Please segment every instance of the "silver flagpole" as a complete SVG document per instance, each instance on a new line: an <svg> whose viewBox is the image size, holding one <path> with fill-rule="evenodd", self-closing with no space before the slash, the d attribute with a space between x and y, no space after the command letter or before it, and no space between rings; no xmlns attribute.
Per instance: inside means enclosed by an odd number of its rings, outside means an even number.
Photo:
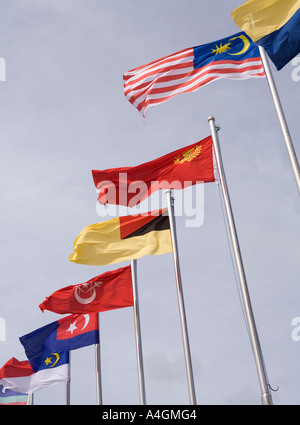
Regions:
<svg viewBox="0 0 300 425"><path fill-rule="evenodd" d="M192 365L188 334L187 325L184 302L180 269L179 260L175 221L174 210L174 200L171 194L171 190L169 188L165 193L167 198L168 210L172 243L174 264L179 309L183 341L187 374L189 391L190 401L190 405L197 405L196 398L194 382Z"/></svg>
<svg viewBox="0 0 300 425"><path fill-rule="evenodd" d="M218 135L215 124L215 117L209 117L208 120L210 126L213 142L219 176L228 223L236 265L239 281L249 333L250 338L255 360L261 391L261 396L262 404L267 405L272 405L272 398L269 390L269 386L258 335L256 327L246 280L237 234L229 194L225 176Z"/></svg>
<svg viewBox="0 0 300 425"><path fill-rule="evenodd" d="M141 328L140 324L139 303L138 298L137 275L137 260L131 260L132 284L133 289L134 307L134 317L135 325L136 345L137 354L138 374L139 383L140 403L141 405L145 405L146 403L145 384L144 375L143 356L142 351Z"/></svg>
<svg viewBox="0 0 300 425"><path fill-rule="evenodd" d="M98 405L102 405L102 393L101 374L101 366L100 347L100 313L98 313L98 325L99 339L99 343L95 344L96 365L96 375L97 395L97 403Z"/></svg>
<svg viewBox="0 0 300 425"><path fill-rule="evenodd" d="M28 394L27 403L25 404L29 405L33 405L34 403L34 393L30 393Z"/></svg>
<svg viewBox="0 0 300 425"><path fill-rule="evenodd" d="M279 121L285 142L291 164L294 174L299 194L300 194L300 170L299 165L289 131L285 117L279 97L275 84L273 76L270 67L267 55L263 47L259 45L259 49L261 56L267 80L271 93Z"/></svg>
<svg viewBox="0 0 300 425"><path fill-rule="evenodd" d="M68 369L69 371L68 376L66 380L66 405L70 405L70 392L71 374L71 351L69 351L69 358Z"/></svg>

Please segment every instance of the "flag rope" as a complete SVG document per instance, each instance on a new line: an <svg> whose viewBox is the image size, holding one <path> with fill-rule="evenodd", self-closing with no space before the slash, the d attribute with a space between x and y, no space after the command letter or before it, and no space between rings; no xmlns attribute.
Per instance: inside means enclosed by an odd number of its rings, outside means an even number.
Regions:
<svg viewBox="0 0 300 425"><path fill-rule="evenodd" d="M255 322L248 289L245 272L241 255L239 243L229 195L220 148L218 134L216 130L214 117L209 117L208 120L211 131L220 179L220 185L222 189L222 193L232 244L239 280L240 287L243 298L244 307L249 327L249 332L255 361L261 390L261 400L263 405L271 405L273 404L270 392L269 391L269 386L264 363L262 360L263 357L261 347Z"/></svg>
<svg viewBox="0 0 300 425"><path fill-rule="evenodd" d="M232 248L230 241L229 234L228 224L225 215L225 207L222 201L222 197L221 188L219 182L220 176L218 175L219 178L217 183L220 203L221 205L222 216L223 218L228 247L230 255L234 276L237 291L243 315L244 321L248 335L249 339L251 338L248 323L246 318L246 314L244 306L242 299L241 291L238 283L237 272L234 262ZM277 389L273 389L270 384L265 362L263 357L262 361L267 381L268 387L274 392L278 391L279 387ZM216 126L216 131L220 131L220 127ZM253 346L250 344L252 350L254 354Z"/></svg>
<svg viewBox="0 0 300 425"><path fill-rule="evenodd" d="M237 271L234 262L232 249L231 244L229 238L229 231L226 218L225 217L224 205L222 201L222 197L220 185L218 183L218 190L221 208L224 224L227 241L229 251L231 260L232 267L234 275L234 277L239 298L240 304L242 308L243 315L248 335L250 336L248 324L246 318L244 307L242 300L240 289L238 283L237 275Z"/></svg>

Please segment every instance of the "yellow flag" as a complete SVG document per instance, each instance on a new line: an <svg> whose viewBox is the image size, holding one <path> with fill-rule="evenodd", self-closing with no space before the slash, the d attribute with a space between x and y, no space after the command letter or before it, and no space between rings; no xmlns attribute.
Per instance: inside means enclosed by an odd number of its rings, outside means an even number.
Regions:
<svg viewBox="0 0 300 425"><path fill-rule="evenodd" d="M250 0L231 12L234 21L255 43L264 48L278 70L282 69L288 62L300 53L300 0Z"/></svg>
<svg viewBox="0 0 300 425"><path fill-rule="evenodd" d="M300 0L249 0L231 12L234 22L255 42L273 32L278 30L286 24L298 10L300 7Z"/></svg>
<svg viewBox="0 0 300 425"><path fill-rule="evenodd" d="M76 239L74 243L74 252L69 257L70 261L81 264L94 265L106 265L140 258L146 255L159 255L172 252L172 248L169 219L164 210L161 210L135 216L128 216L115 218L105 222L97 223L85 227Z"/></svg>

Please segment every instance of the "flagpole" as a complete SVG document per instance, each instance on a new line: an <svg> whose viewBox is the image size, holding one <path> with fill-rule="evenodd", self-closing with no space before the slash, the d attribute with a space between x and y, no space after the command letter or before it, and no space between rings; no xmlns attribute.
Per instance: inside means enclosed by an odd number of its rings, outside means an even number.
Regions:
<svg viewBox="0 0 300 425"><path fill-rule="evenodd" d="M71 351L69 351L69 355L68 372L68 376L66 380L66 405L70 405L70 392L71 374Z"/></svg>
<svg viewBox="0 0 300 425"><path fill-rule="evenodd" d="M291 164L294 174L299 194L300 194L300 170L299 165L295 151L290 134L283 110L279 97L269 63L267 55L264 48L260 45L259 48L266 76L267 81L270 89L274 104L278 117L281 128L285 142Z"/></svg>
<svg viewBox="0 0 300 425"><path fill-rule="evenodd" d="M34 403L34 393L30 393L28 394L27 403L25 404L29 405L33 405Z"/></svg>
<svg viewBox="0 0 300 425"><path fill-rule="evenodd" d="M101 375L101 371L100 342L100 313L98 313L98 325L99 339L99 343L95 344L96 365L96 374L97 394L97 402L98 406L103 404L102 397L102 392Z"/></svg>
<svg viewBox="0 0 300 425"><path fill-rule="evenodd" d="M261 391L261 396L262 404L267 405L272 405L272 398L269 390L269 386L263 359L263 357L255 322L248 290L245 273L240 250L235 224L227 184L223 164L218 136L215 124L215 117L209 117L208 120L210 126L213 142L219 176L226 212L233 250L239 281L249 333L250 338L255 360Z"/></svg>
<svg viewBox="0 0 300 425"><path fill-rule="evenodd" d="M191 405L197 405L195 390L193 373L190 349L186 317L183 294L181 276L179 260L177 240L175 219L174 212L174 199L171 194L171 189L167 189L165 193L167 198L168 210L172 243L174 264L179 309L183 341L187 374L189 391L190 401Z"/></svg>
<svg viewBox="0 0 300 425"><path fill-rule="evenodd" d="M144 375L143 356L142 351L141 328L140 324L139 303L138 298L137 275L137 260L131 260L132 283L134 304L134 318L135 324L136 346L137 353L138 375L139 382L140 404L145 406L146 402L145 383Z"/></svg>

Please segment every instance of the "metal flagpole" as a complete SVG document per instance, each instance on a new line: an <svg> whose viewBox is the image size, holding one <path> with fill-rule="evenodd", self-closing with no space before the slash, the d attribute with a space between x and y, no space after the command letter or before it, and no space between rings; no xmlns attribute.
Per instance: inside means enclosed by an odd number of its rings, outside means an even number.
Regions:
<svg viewBox="0 0 300 425"><path fill-rule="evenodd" d="M69 370L68 376L66 380L66 405L70 405L70 392L71 374L71 351L69 351L69 355L68 372Z"/></svg>
<svg viewBox="0 0 300 425"><path fill-rule="evenodd" d="M27 403L25 404L29 405L33 405L34 403L34 393L30 393L28 394Z"/></svg>
<svg viewBox="0 0 300 425"><path fill-rule="evenodd" d="M261 56L267 80L271 93L281 128L284 138L289 157L294 174L299 194L300 194L300 170L299 165L289 131L280 100L275 84L273 76L270 67L267 55L263 47L259 45L259 49Z"/></svg>
<svg viewBox="0 0 300 425"><path fill-rule="evenodd" d="M100 347L100 313L98 313L98 325L99 339L99 343L95 344L96 365L96 375L97 395L97 403L98 405L102 405L102 394L101 375L101 366Z"/></svg>
<svg viewBox="0 0 300 425"><path fill-rule="evenodd" d="M184 302L180 269L179 260L177 241L175 220L174 211L174 199L171 194L171 189L167 189L165 193L167 198L168 210L172 243L175 274L180 317L184 349L189 391L190 401L191 405L197 405L195 390L193 374L191 357L188 334L187 325Z"/></svg>
<svg viewBox="0 0 300 425"><path fill-rule="evenodd" d="M138 298L137 275L137 260L131 260L132 284L133 289L134 309L135 332L136 338L137 361L138 367L139 390L140 394L140 404L145 406L146 402L145 385L144 374L143 357L142 350L141 329L140 322L139 305Z"/></svg>
<svg viewBox="0 0 300 425"><path fill-rule="evenodd" d="M261 396L262 404L267 405L272 405L272 398L269 390L269 386L258 335L255 323L249 294L247 286L246 278L239 245L234 219L226 180L224 170L218 136L215 124L215 117L209 117L208 120L210 126L213 142L219 176L228 223L238 275L239 281L249 333L250 338L255 360L261 391Z"/></svg>

